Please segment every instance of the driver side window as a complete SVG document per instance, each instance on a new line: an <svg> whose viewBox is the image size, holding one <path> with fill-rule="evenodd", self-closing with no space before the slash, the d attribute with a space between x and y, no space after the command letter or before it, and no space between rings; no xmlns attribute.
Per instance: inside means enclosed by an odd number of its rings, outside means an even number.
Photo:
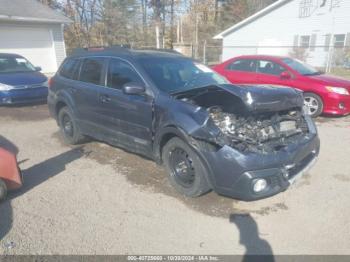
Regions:
<svg viewBox="0 0 350 262"><path fill-rule="evenodd" d="M141 78L138 74L132 67L131 65L126 62L123 61L118 59L111 59L109 63L108 69L107 82L107 86L114 89L122 89L123 85L127 84L128 83L132 83L143 84L143 82Z"/></svg>

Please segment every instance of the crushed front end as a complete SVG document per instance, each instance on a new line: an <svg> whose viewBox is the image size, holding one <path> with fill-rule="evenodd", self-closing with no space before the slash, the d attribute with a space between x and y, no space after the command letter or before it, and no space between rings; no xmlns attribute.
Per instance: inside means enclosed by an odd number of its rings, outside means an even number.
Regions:
<svg viewBox="0 0 350 262"><path fill-rule="evenodd" d="M200 130L195 131L190 135L198 142L195 146L205 162L211 175L209 179L215 191L220 194L247 201L260 199L271 196L287 189L296 179L307 171L316 161L319 151L320 144L315 125L310 117L306 116L303 112L303 103L301 94L294 90L287 88L265 88L226 86L228 87L212 87L203 92L182 94L177 98L205 109L208 117ZM202 144L211 144L211 148Z"/></svg>

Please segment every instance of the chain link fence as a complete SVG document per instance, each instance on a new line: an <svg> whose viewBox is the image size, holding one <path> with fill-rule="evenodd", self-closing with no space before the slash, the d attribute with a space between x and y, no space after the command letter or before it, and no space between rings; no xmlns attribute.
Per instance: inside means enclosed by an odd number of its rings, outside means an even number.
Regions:
<svg viewBox="0 0 350 262"><path fill-rule="evenodd" d="M288 56L302 61L324 72L350 78L350 47L344 46L346 47L318 46L303 47L283 46L227 46L206 44L205 42L198 47L196 52L196 47L192 46L192 52L186 54L210 66L220 63L230 58L242 55L267 55Z"/></svg>
<svg viewBox="0 0 350 262"><path fill-rule="evenodd" d="M303 47L283 46L224 46L217 44L208 43L205 41L197 45L190 43L174 43L172 48L186 56L191 57L209 66L213 66L222 62L230 58L242 55L271 55L288 56L302 61L315 67L323 72L337 75L348 78L350 79L350 47L344 46L346 47L318 46ZM146 46L138 48L152 49L156 49L156 46ZM67 50L67 53L71 53L73 50Z"/></svg>

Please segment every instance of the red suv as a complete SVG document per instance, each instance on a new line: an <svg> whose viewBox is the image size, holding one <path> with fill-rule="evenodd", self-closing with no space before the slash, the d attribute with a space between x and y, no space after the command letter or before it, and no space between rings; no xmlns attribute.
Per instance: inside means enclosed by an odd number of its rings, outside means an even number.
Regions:
<svg viewBox="0 0 350 262"><path fill-rule="evenodd" d="M235 84L264 84L289 86L304 91L304 102L307 113L314 117L318 116L322 113L337 115L345 115L350 113L350 81L345 79L329 75L325 75L312 67L298 60L287 57L283 57L255 55L249 56L241 56L226 61L214 67L213 69L227 78L231 82Z"/></svg>

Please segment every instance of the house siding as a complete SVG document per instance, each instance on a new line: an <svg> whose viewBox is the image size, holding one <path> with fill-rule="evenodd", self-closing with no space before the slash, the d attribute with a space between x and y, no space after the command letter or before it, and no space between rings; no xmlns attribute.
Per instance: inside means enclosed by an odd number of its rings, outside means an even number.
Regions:
<svg viewBox="0 0 350 262"><path fill-rule="evenodd" d="M223 48L222 59L226 60L235 56L249 54L290 55L296 42L300 44L300 36L306 35L310 36L310 42L316 46L307 50L307 56L306 61L315 66L326 67L329 53L325 47L327 41L327 37L331 36L331 42L335 34L343 34L348 35L350 32L350 1L346 0L340 0L326 1L325 7L319 7L324 0L307 0L293 0L265 15L233 32L229 33L223 37ZM303 4L311 3L311 9L302 9ZM299 17L302 13L304 17Z"/></svg>

